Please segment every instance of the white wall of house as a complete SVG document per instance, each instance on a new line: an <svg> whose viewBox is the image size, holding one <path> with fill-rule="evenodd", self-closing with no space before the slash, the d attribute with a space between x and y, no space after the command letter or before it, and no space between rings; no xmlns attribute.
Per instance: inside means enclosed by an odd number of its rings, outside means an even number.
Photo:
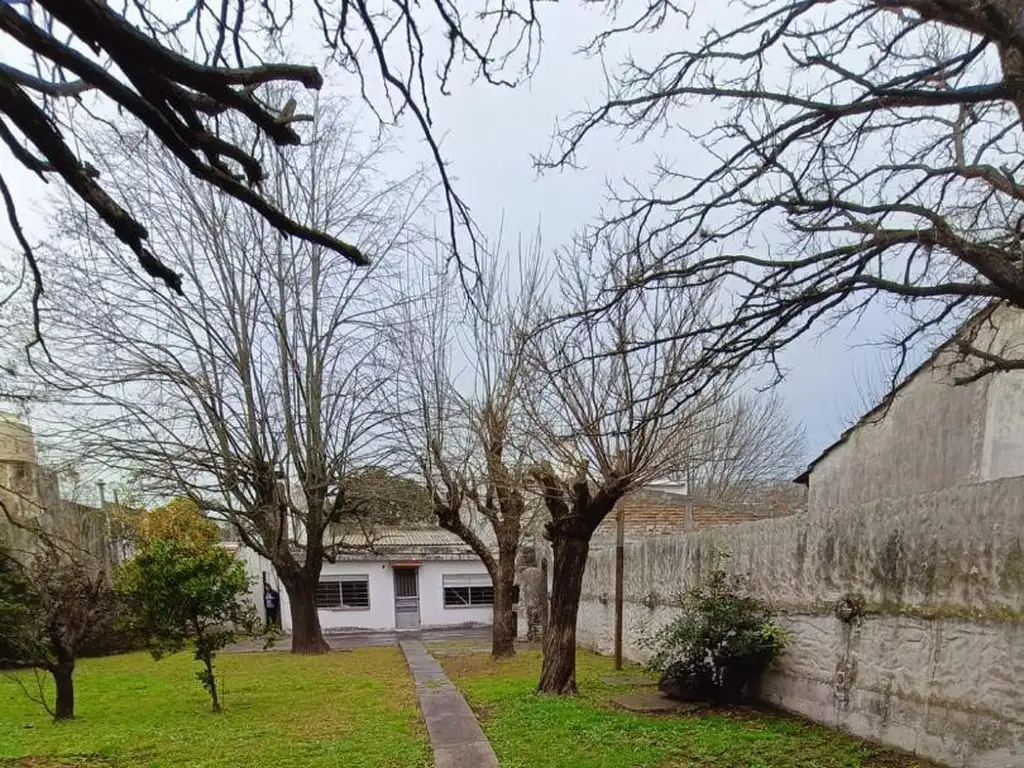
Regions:
<svg viewBox="0 0 1024 768"><path fill-rule="evenodd" d="M270 562L251 549L235 542L226 542L222 545L234 552L236 557L244 563L249 580L249 588L250 598L260 620L265 622L266 616L263 595L263 579L264 573L269 584L283 596L283 590L278 580L276 572Z"/></svg>
<svg viewBox="0 0 1024 768"><path fill-rule="evenodd" d="M386 630L394 628L394 597L393 572L387 562L368 560L325 563L321 573L321 581L335 579L344 580L345 576L367 577L369 585L369 608L354 608L319 609L320 626L326 631L344 629ZM286 592L281 590L282 624L283 631L288 634L291 630L290 602Z"/></svg>
<svg viewBox="0 0 1024 768"><path fill-rule="evenodd" d="M486 569L480 561L438 561L423 563L420 568L419 579L421 626L432 627L471 624L492 624L492 607L445 607L443 592L443 575L476 574L489 578Z"/></svg>
<svg viewBox="0 0 1024 768"><path fill-rule="evenodd" d="M321 581L336 579L344 580L346 576L366 577L369 585L369 608L319 609L320 624L324 630L393 630L395 625L394 571L389 561L379 560L326 562L321 573ZM469 624L491 624L492 612L491 607L444 607L443 580L445 575L474 574L488 576L485 568L480 561L428 561L420 562L418 577L418 589L420 600L420 622L422 627L459 626ZM290 604L286 591L281 589L282 628L285 633L291 632Z"/></svg>

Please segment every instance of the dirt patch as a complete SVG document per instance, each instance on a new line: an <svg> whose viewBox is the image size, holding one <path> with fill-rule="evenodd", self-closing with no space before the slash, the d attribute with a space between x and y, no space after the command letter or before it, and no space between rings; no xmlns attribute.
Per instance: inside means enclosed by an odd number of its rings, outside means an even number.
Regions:
<svg viewBox="0 0 1024 768"><path fill-rule="evenodd" d="M633 713L659 715L678 714L694 712L698 709L698 705L681 702L670 699L662 693L657 691L646 691L637 693L625 694L614 696L611 700L613 704L622 709Z"/></svg>
<svg viewBox="0 0 1024 768"><path fill-rule="evenodd" d="M116 765L114 759L101 755L63 755L61 756L32 756L20 758L0 758L0 768L108 768Z"/></svg>
<svg viewBox="0 0 1024 768"><path fill-rule="evenodd" d="M443 656L438 659L446 673L451 677L466 675L492 674L499 668L499 662L495 662L488 654L463 654Z"/></svg>

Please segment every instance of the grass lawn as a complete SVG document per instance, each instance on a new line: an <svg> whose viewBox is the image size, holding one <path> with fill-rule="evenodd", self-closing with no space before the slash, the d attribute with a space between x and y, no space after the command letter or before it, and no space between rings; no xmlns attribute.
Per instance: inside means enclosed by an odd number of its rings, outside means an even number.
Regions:
<svg viewBox="0 0 1024 768"><path fill-rule="evenodd" d="M725 713L697 713L686 716L641 716L614 709L609 699L630 689L605 685L598 678L614 674L611 659L579 652L577 678L581 695L564 699L534 694L541 658L537 651L520 652L516 658L495 663L485 654L443 654L444 648L434 648L440 661L476 712L503 768L925 768L928 764L882 750L821 727L779 714L742 710ZM637 675L635 668L624 674Z"/></svg>
<svg viewBox="0 0 1024 768"><path fill-rule="evenodd" d="M305 658L284 653L220 654L216 662L225 713L212 715L208 696L194 676L197 666L186 653L155 662L145 653L81 661L76 672L76 720L56 725L9 680L0 675L0 766L53 768L57 766L181 766L216 768L270 766L280 767L425 768L432 764L430 748L419 715L413 686L398 648L369 648Z"/></svg>

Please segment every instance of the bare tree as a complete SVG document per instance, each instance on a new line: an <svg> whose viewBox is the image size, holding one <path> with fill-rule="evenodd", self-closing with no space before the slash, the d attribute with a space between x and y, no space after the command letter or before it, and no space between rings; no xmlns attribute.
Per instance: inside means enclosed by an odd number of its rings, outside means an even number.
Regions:
<svg viewBox="0 0 1024 768"><path fill-rule="evenodd" d="M637 12L618 2L615 22L591 44L590 52L601 52L612 39L625 35L649 38L613 74L604 104L573 116L560 134L547 166L569 165L591 134L605 126L640 141L667 129L676 149L692 145L683 162L661 161L653 184L633 184L619 192L601 226L629 234L633 246L656 243L661 255L623 278L606 297L606 304L632 290L718 285L723 306L713 319L685 332L707 346L706 364L728 369L750 358L775 364L776 352L811 329L857 316L873 302L891 305L904 319L895 339L898 376L912 344L990 301L1002 300L1024 308L1024 189L1020 148L1024 87L1024 29L1018 0L848 0L751 0L686 9L667 0L656 0ZM987 354L964 341L962 349L983 359L985 371L1024 368L1024 359ZM702 30L693 48L674 47L683 28ZM683 114L709 116L709 125L687 130Z"/></svg>
<svg viewBox="0 0 1024 768"><path fill-rule="evenodd" d="M559 311L579 319L556 323L534 338L532 359L536 377L531 383L530 403L535 438L547 459L538 463L532 471L550 517L544 531L553 548L553 576L550 611L539 690L546 693L563 694L576 691L575 670L576 619L591 535L619 500L631 490L705 462L706 432L716 428L715 418L728 393L724 388L708 389L708 374L694 365L702 349L688 340L687 329L706 321L710 293L689 291L673 295L633 292L603 314L590 311L605 286L603 281L585 270L597 254L580 249L563 255L564 304ZM637 340L651 333L666 342L637 348Z"/></svg>
<svg viewBox="0 0 1024 768"><path fill-rule="evenodd" d="M93 509L83 516L76 503L51 497L46 507L11 488L2 487L0 502L0 667L31 668L35 674L32 686L16 673L10 675L28 697L45 709L57 721L75 717L74 673L78 656L93 644L108 645L119 613L119 603L111 583L109 554L104 539L96 540L95 523L104 513ZM39 671L51 675L54 685L53 702L49 702Z"/></svg>
<svg viewBox="0 0 1024 768"><path fill-rule="evenodd" d="M314 597L322 565L332 552L324 534L353 510L346 492L348 480L362 468L382 466L382 387L387 377L378 351L392 300L388 271L415 257L421 239L413 221L428 192L417 176L386 184L379 167L384 149L379 144L363 150L359 136L340 120L344 104L324 105L312 123L312 144L285 159L270 154L274 200L322 226L356 231L381 256L375 268L356 272L321 245L285 237L257 215L189 177L143 139L123 170L138 205L160 222L160 247L203 291L183 299L169 296L136 272L107 235L73 205L64 209L65 243L45 255L61 267L61 293L43 305L46 328L53 332L53 363L36 361L50 383L66 391L63 417L73 426L75 446L92 458L135 473L155 489L188 496L206 510L230 522L245 544L272 562L291 599L292 652L325 652Z"/></svg>
<svg viewBox="0 0 1024 768"><path fill-rule="evenodd" d="M775 393L760 394L736 394L720 404L716 410L708 414L708 428L697 432L699 443L695 451L701 462L683 468L681 476L686 484L687 492L714 499L756 498L757 492L775 483L792 481L804 468L805 454L805 436L803 427L792 420L784 401Z"/></svg>
<svg viewBox="0 0 1024 768"><path fill-rule="evenodd" d="M241 0L195 0L169 6L130 0L11 0L0 4L0 32L5 45L0 68L0 138L20 165L44 178L60 178L134 254L143 270L180 293L183 276L150 248L146 222L163 223L142 213L132 212L109 191L124 186L124 178L102 186L82 126L96 126L109 118L141 128L175 158L165 170L190 174L247 205L277 231L335 251L356 264L365 264L374 244L353 245L313 226L283 212L272 195L259 187L268 174L262 158L223 129L225 116L244 120L270 142L281 147L301 142L293 124L309 117L296 111L296 100L267 100L259 94L261 86L287 82L318 90L323 81L315 67L265 62L263 58L295 24L298 11L309 11L317 21L324 42L342 68L357 79L362 93L382 119L394 120L410 112L431 148L446 194L453 243L458 225L469 231L469 212L455 192L434 136L430 105L435 91L445 95L453 73L465 64L475 77L496 85L512 86L536 64L540 32L532 0L481 3L468 18L451 0L422 5L341 0L314 0L252 3ZM2 175L0 189L7 216L33 274L35 307L43 291L43 278L32 247L19 222L15 197ZM427 28L445 37L439 51L427 46Z"/></svg>
<svg viewBox="0 0 1024 768"><path fill-rule="evenodd" d="M423 307L412 308L397 338L398 362L397 410L408 451L428 486L439 525L460 537L478 555L490 574L494 590L492 657L513 656L517 630L513 612L516 559L523 536L528 531L532 509L526 494L530 458L523 400L529 379L529 334L539 319L541 285L535 248L513 269L495 256L484 264L473 306L464 306L465 299L443 289L443 281L427 292ZM493 535L494 548L475 522L480 519Z"/></svg>

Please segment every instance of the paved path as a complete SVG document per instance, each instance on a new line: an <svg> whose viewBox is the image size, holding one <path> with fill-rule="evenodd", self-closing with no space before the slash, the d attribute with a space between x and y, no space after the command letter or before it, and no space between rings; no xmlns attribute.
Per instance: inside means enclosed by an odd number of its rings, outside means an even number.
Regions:
<svg viewBox="0 0 1024 768"><path fill-rule="evenodd" d="M394 631L361 631L324 633L324 637L333 650L346 650L371 646L397 646L405 637L414 638L427 642L451 642L478 641L489 646L492 633L491 627L465 627ZM231 652L251 652L264 650L264 643L257 639L232 645L224 650ZM284 635L274 646L272 650L279 651L288 651L290 647L290 636Z"/></svg>
<svg viewBox="0 0 1024 768"><path fill-rule="evenodd" d="M466 701L447 677L438 662L429 654L421 641L413 638L400 638L399 645L405 656L411 673L414 679L422 713L427 727L434 753L434 768L498 768L497 758Z"/></svg>

